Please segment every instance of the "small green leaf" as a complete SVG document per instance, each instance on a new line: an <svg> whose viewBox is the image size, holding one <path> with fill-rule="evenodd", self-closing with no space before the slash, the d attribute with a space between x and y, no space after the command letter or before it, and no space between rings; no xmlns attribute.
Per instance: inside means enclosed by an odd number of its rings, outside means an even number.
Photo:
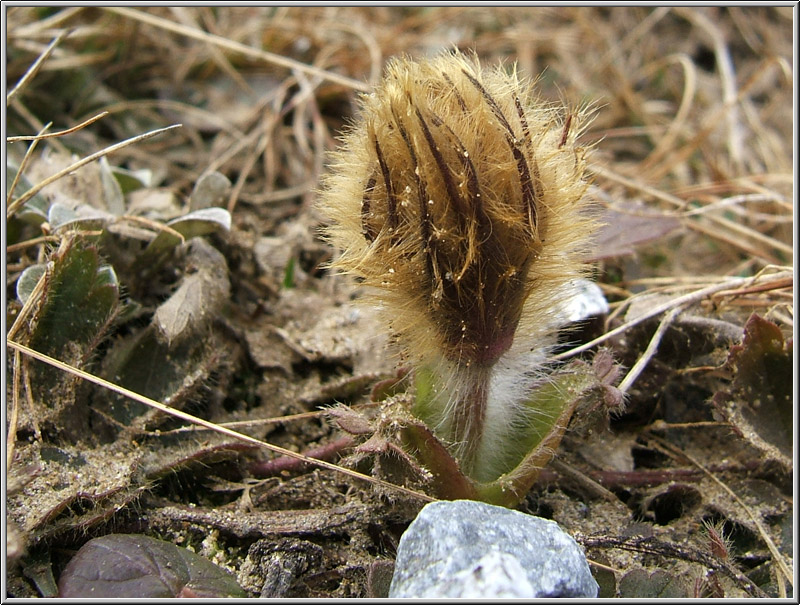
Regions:
<svg viewBox="0 0 800 605"><path fill-rule="evenodd" d="M230 213L225 209L214 207L195 211L181 217L172 220L167 223L169 227L183 236L185 240L223 230L230 230L231 222ZM143 257L148 260L157 257L162 253L180 244L182 239L167 231L161 231L144 251Z"/></svg>
<svg viewBox="0 0 800 605"><path fill-rule="evenodd" d="M119 283L116 274L111 266L107 265L99 266L94 283L94 288L100 288L105 286L109 286L113 288L119 288Z"/></svg>
<svg viewBox="0 0 800 605"><path fill-rule="evenodd" d="M99 161L99 167L100 177L103 189L103 195L108 211L117 216L122 216L125 212L125 203L122 189L117 179L114 175L106 157L101 157Z"/></svg>
<svg viewBox="0 0 800 605"><path fill-rule="evenodd" d="M119 291L116 275L110 266L100 266L97 249L80 240L75 239L64 242L52 259L52 270L43 294L41 309L31 335L31 345L34 349L63 360L74 362L82 347L89 346L97 341L117 307ZM23 287L30 295L27 284L29 279L33 279L35 273L25 280ZM70 350L69 360L63 356Z"/></svg>
<svg viewBox="0 0 800 605"><path fill-rule="evenodd" d="M145 187L150 187L153 180L151 171L146 169L134 171L115 166L111 166L111 172L118 183L123 194L127 194Z"/></svg>
<svg viewBox="0 0 800 605"><path fill-rule="evenodd" d="M78 219L78 214L71 208L59 203L54 203L48 213L48 221L52 228L56 229L62 226Z"/></svg>
<svg viewBox="0 0 800 605"><path fill-rule="evenodd" d="M190 197L190 210L195 211L218 206L224 202L231 189L231 182L226 176L216 171L213 171L204 175L197 181Z"/></svg>
<svg viewBox="0 0 800 605"><path fill-rule="evenodd" d="M46 272L47 268L47 264L38 264L26 268L17 280L16 293L18 299L22 304L26 303L40 279Z"/></svg>
<svg viewBox="0 0 800 605"><path fill-rule="evenodd" d="M56 202L50 208L48 214L48 222L53 230L58 230L67 227L78 227L85 230L89 230L103 228L108 222L111 217L107 213L88 205L82 205L75 209L69 207L63 204Z"/></svg>
<svg viewBox="0 0 800 605"><path fill-rule="evenodd" d="M288 262L285 269L282 285L283 289L290 289L294 287L294 271L295 261L294 257L291 257Z"/></svg>
<svg viewBox="0 0 800 605"><path fill-rule="evenodd" d="M231 215L227 210L216 207L211 207L194 211L184 216L172 220L167 223L171 228L180 233L187 239L212 233L221 230L229 230L231 226Z"/></svg>

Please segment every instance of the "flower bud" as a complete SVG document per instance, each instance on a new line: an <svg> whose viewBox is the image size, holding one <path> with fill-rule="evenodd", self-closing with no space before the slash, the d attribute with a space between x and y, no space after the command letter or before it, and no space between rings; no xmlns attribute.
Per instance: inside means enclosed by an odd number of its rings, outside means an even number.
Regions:
<svg viewBox="0 0 800 605"><path fill-rule="evenodd" d="M585 211L584 150L576 144L584 113L569 113L535 99L533 85L500 68L482 69L477 60L454 52L428 60L393 59L375 93L362 97L359 115L345 136L325 178L319 208L331 220L325 235L341 253L332 266L362 279L364 285L375 289L386 317L409 357L422 365L448 368L452 377L440 377L439 388L451 391L441 409L452 440L459 443L481 438L494 366L514 345L529 350L545 343L555 327L568 284L583 272L581 259L594 224Z"/></svg>

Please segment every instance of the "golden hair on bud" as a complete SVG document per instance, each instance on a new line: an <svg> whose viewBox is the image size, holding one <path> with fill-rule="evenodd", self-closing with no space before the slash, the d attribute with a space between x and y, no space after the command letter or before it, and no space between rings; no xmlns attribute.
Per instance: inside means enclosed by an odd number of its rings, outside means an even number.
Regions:
<svg viewBox="0 0 800 605"><path fill-rule="evenodd" d="M513 406L504 392L493 399L507 401L492 411L492 391L501 388L496 376L516 353L541 352L562 320L560 310L572 281L583 273L582 258L594 224L585 209L584 150L575 144L586 114L569 112L537 100L531 83L501 68L483 69L477 59L452 52L428 60L394 59L389 63L385 77L373 94L362 96L359 114L335 154L324 183L319 206L330 222L324 233L340 254L332 266L362 279L365 285L374 288L393 332L415 366L433 368L442 405L436 429L448 439L467 468L480 450L488 451L496 439L484 430L488 414L513 423Z"/></svg>

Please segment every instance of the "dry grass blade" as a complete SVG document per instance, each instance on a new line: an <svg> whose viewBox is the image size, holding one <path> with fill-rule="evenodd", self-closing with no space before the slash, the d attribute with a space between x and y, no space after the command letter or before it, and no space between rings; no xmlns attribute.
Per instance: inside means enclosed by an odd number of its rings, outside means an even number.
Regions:
<svg viewBox="0 0 800 605"><path fill-rule="evenodd" d="M13 387L11 405L11 413L8 421L7 444L7 452L6 475L10 469L14 456L17 426L19 415L19 394L21 390L21 375L22 373L20 353L15 350L13 366Z"/></svg>
<svg viewBox="0 0 800 605"><path fill-rule="evenodd" d="M687 217L702 214L721 209L728 208L741 215L745 215L747 212L739 207L743 204L762 203L778 203L784 210L791 211L791 206L784 198L773 193L754 193L737 195L716 200L707 205L685 212L683 216ZM761 214L749 213L759 219L777 222L793 222L793 216L783 216L772 214Z"/></svg>
<svg viewBox="0 0 800 605"><path fill-rule="evenodd" d="M75 126L68 129L52 133L40 133L36 135L7 137L7 142L10 143L22 141L36 141L38 140L64 136L78 131L84 128L108 115L109 111L104 111L94 116Z"/></svg>
<svg viewBox="0 0 800 605"><path fill-rule="evenodd" d="M347 475L385 488L403 493L425 501L434 501L435 499L425 494L333 464L305 456L287 449L276 446L236 431L229 429L179 410L170 407L98 377L31 349L26 346L8 339L7 346L47 364L155 409L180 419L247 443L253 444L279 454L300 460L304 462Z"/></svg>
<svg viewBox="0 0 800 605"><path fill-rule="evenodd" d="M46 18L30 23L18 28L9 29L8 34L9 38L23 39L41 36L53 28L70 19L79 13L85 10L85 7L71 7L60 11Z"/></svg>
<svg viewBox="0 0 800 605"><path fill-rule="evenodd" d="M633 320L622 325L589 342L554 356L554 359L561 360L569 358L606 341L653 317L672 309L696 303L707 297L725 290L734 289L758 281L760 276L749 278L733 278L721 283L712 285L676 298L663 304L657 306ZM773 287L781 287L787 278L793 279L791 271L786 271L769 276L767 283Z"/></svg>
<svg viewBox="0 0 800 605"><path fill-rule="evenodd" d="M645 351L637 361L626 376L621 382L618 387L621 392L626 393L630 387L635 381L657 351L660 342L665 332L679 312L682 310L683 306L679 306L674 308L663 318L651 339Z"/></svg>
<svg viewBox="0 0 800 605"><path fill-rule="evenodd" d="M34 238L10 245L6 247L6 253L9 254L15 252L44 243L53 242L58 242L61 238L58 236L47 235Z"/></svg>
<svg viewBox="0 0 800 605"><path fill-rule="evenodd" d="M70 173L91 162L120 149L182 126L181 124L176 124L139 135L110 146L84 158L35 185L19 198L7 207L7 219L13 216L16 212L22 206L37 193L49 185Z"/></svg>
<svg viewBox="0 0 800 605"><path fill-rule="evenodd" d="M724 217L708 214L705 218L712 224L692 221L684 223L686 227L732 246L739 248L748 254L763 260L767 263L779 263L781 259L776 257L772 251L776 250L788 255L793 255L793 247L774 238L763 234L750 227L743 225ZM666 202L672 206L682 209L687 206L687 201L676 196L641 182L629 178L614 172L597 164L588 166L590 170L597 175L618 183L633 190L637 190L657 200ZM681 213L682 216L691 216L698 213L694 209ZM751 241L761 245L753 245Z"/></svg>
<svg viewBox="0 0 800 605"><path fill-rule="evenodd" d="M277 424L283 424L298 421L324 417L328 414L326 410L317 410L319 411L308 412L288 415L279 417L219 423L217 426L228 428L249 427ZM174 434L188 432L194 432L200 430L210 430L200 426L186 426L167 431L162 430L160 434Z"/></svg>
<svg viewBox="0 0 800 605"><path fill-rule="evenodd" d="M257 49L219 36L181 25L141 11L122 7L108 7L104 10L169 31L218 46L256 59L263 60L290 69L295 69L353 89L359 91L366 92L370 90L369 86L365 83L312 66L266 51Z"/></svg>
<svg viewBox="0 0 800 605"><path fill-rule="evenodd" d="M66 31L55 38L41 54L25 73L12 90L7 93L7 105L11 103L12 99L23 90L32 80L38 72L41 67L56 47L70 32Z"/></svg>
<svg viewBox="0 0 800 605"><path fill-rule="evenodd" d="M126 221L142 225L157 233L160 232L164 232L168 233L179 240L182 244L186 241L185 236L171 227L158 221L138 216L124 215L119 217L119 221Z"/></svg>
<svg viewBox="0 0 800 605"><path fill-rule="evenodd" d="M716 24L700 12L686 9L676 8L676 12L708 33L712 40L716 62L722 84L724 105L728 110L720 113L727 118L728 140L728 150L736 166L742 165L743 129L739 121L739 113L737 103L736 77L734 71L734 64L724 35Z"/></svg>
<svg viewBox="0 0 800 605"><path fill-rule="evenodd" d="M683 69L685 85L680 104L674 118L664 134L659 137L657 145L639 167L646 173L649 167L656 165L673 147L681 133L686 128L692 107L692 103L695 97L697 86L697 75L695 66L686 54L683 53L667 57L648 67L648 71L661 69L664 64L678 63Z"/></svg>
<svg viewBox="0 0 800 605"><path fill-rule="evenodd" d="M40 139L44 137L45 131L49 129L52 124L52 122L45 125L39 133L33 140L31 144L28 148L18 169L8 189L7 196L7 205L11 204L13 194L28 164L33 156L33 153Z"/></svg>

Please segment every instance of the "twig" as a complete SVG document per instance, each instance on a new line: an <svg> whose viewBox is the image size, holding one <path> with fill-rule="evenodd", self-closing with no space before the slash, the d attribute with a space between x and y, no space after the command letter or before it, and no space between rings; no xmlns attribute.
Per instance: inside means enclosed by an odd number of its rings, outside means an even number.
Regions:
<svg viewBox="0 0 800 605"><path fill-rule="evenodd" d="M637 361L619 385L618 388L622 393L626 393L629 388L638 377L655 354L665 331L672 322L677 314L684 308L680 306L673 309L663 318L651 339L644 353Z"/></svg>
<svg viewBox="0 0 800 605"><path fill-rule="evenodd" d="M588 475L558 459L554 459L550 463L551 468L559 473L568 477L577 482L594 496L605 499L610 502L619 502L619 497L603 485L597 482L595 479Z"/></svg>
<svg viewBox="0 0 800 605"><path fill-rule="evenodd" d="M286 471L299 471L304 469L308 463L299 461L298 459L281 456L270 460L255 462L249 465L248 470L253 477L264 478L277 475ZM306 450L302 453L309 458L317 460L330 460L347 448L351 447L354 443L354 438L348 435L326 443Z"/></svg>
<svg viewBox="0 0 800 605"><path fill-rule="evenodd" d="M21 344L7 339L7 346L54 367L172 416L201 426L236 439L262 447L282 455L290 457L359 479L427 501L434 501L435 499L423 493L354 471L337 465L307 457L303 455L232 430L168 406L60 361L41 353Z"/></svg>
<svg viewBox="0 0 800 605"><path fill-rule="evenodd" d="M738 586L754 597L764 598L769 596L758 586L732 565L708 553L683 545L679 546L663 542L654 536L615 537L611 536L576 536L576 540L581 543L584 548L618 548L624 550L636 552L658 554L688 561L699 563L711 569L720 570L733 580Z"/></svg>
<svg viewBox="0 0 800 605"><path fill-rule="evenodd" d="M22 362L22 374L24 382L26 401L34 434L34 438L41 444L42 440L41 430L36 415L30 376L29 366L27 357Z"/></svg>

